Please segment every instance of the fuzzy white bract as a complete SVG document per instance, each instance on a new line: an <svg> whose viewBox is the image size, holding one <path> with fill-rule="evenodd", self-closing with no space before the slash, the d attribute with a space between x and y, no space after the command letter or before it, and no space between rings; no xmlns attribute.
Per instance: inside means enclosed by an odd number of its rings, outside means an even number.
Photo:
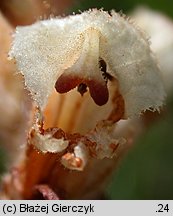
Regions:
<svg viewBox="0 0 173 216"><path fill-rule="evenodd" d="M49 96L55 87L62 94L83 83L88 87L92 98L99 105L103 105L107 102L109 95L107 84L103 73L98 62L101 58L106 63L107 73L118 81L119 92L123 97L125 104L125 117L132 117L147 109L157 110L162 105L165 95L160 73L156 62L150 50L148 41L143 33L124 17L113 11L109 14L105 11L93 9L82 13L78 15L69 16L65 18L54 18L47 20L39 21L32 25L23 27L17 27L14 37L13 44L9 55L16 60L18 70L24 75L26 86L30 91L34 99L43 111Z"/></svg>

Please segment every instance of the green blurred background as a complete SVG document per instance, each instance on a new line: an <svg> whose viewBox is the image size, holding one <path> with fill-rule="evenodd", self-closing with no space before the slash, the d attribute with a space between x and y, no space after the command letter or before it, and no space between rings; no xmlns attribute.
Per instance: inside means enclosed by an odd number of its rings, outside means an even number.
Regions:
<svg viewBox="0 0 173 216"><path fill-rule="evenodd" d="M121 12L127 13L129 12L138 6L140 6L142 5L150 7L152 9L159 10L163 12L168 15L173 17L173 1L171 0L149 0L145 1L129 0L80 0L82 1L77 1L77 2L74 8L72 8L72 11L76 11L77 13L80 9L82 11L87 9L90 8L105 8L103 9L108 10L114 9L118 12L119 11L123 11Z"/></svg>

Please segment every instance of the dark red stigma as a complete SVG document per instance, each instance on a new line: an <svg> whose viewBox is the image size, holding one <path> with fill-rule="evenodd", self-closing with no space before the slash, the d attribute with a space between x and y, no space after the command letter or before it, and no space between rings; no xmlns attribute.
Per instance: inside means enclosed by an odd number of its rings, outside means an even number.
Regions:
<svg viewBox="0 0 173 216"><path fill-rule="evenodd" d="M82 96L86 91L88 86L90 94L94 101L97 105L101 106L107 103L109 96L109 94L106 82L103 80L104 81L99 81L95 79L81 79L80 77L76 76L70 76L69 74L65 74L65 73L61 75L56 82L55 87L57 92L60 93L65 93L75 88L76 87L78 87L78 90L81 94Z"/></svg>

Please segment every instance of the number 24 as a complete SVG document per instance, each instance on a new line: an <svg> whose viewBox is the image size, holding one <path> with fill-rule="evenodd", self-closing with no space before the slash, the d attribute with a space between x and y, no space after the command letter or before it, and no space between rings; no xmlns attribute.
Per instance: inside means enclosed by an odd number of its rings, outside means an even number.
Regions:
<svg viewBox="0 0 173 216"><path fill-rule="evenodd" d="M169 211L168 204L164 205L162 204L158 204L158 208L159 207L161 208L156 212L163 212L167 211L168 212Z"/></svg>

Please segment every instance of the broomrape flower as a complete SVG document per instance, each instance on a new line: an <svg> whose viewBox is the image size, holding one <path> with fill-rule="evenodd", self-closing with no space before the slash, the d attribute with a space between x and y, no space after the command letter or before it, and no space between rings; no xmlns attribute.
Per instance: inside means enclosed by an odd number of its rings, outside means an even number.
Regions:
<svg viewBox="0 0 173 216"><path fill-rule="evenodd" d="M69 185L59 180L59 175L66 176L71 175L72 181L80 183L88 171L97 173L101 173L101 168L109 170L113 163L109 161L98 162L98 159L111 158L116 155L123 145L127 140L127 134L122 132L121 125L124 124L122 119L134 119L147 109L152 110L158 110L162 106L165 94L160 73L155 59L150 49L148 40L144 34L130 21L112 10L110 14L104 11L94 9L82 13L78 15L74 15L63 18L52 18L48 20L39 21L32 25L23 27L17 27L14 36L12 47L9 53L10 59L15 59L18 69L24 76L26 86L30 92L36 104L36 116L31 130L29 134L28 141L29 146L27 151L31 156L25 163L25 181L22 176L24 190L23 195L26 198L31 197L32 192L28 189L41 182L42 174L38 177L41 165L36 169L36 160L44 165L47 160L47 164L45 170L44 179L50 175L53 164L58 167L53 173L52 180L48 182L54 190L60 192L60 188L65 188L68 193L68 198L70 198L73 190ZM62 164L66 167L72 170L84 171L85 165L87 171L82 174L78 179L74 178L75 174L66 173L59 164L55 163L56 159L55 154L59 158ZM28 180L29 174L34 163L35 178ZM91 184L93 178L88 177L83 188L87 191L87 185ZM43 155L43 153L55 153L49 161ZM57 115L55 124L53 120L49 121L52 117L51 112ZM39 150L42 156L37 153L37 159L32 162L32 159ZM79 197L78 193L75 197Z"/></svg>
<svg viewBox="0 0 173 216"><path fill-rule="evenodd" d="M54 88L60 93L65 93L78 86L78 91L83 95L88 86L91 96L97 105L103 105L108 102L109 94L108 85L111 80L118 80L118 85L117 87L125 102L125 117L131 117L138 114L142 111L150 108L157 109L162 105L164 94L163 87L156 62L150 50L148 41L144 35L136 27L123 17L112 11L110 16L107 12L95 10L90 10L79 15L75 15L64 18L57 18L40 21L30 26L22 27L17 27L12 48L10 52L10 57L16 60L19 71L24 75L26 85L40 108L44 108L50 95Z"/></svg>

